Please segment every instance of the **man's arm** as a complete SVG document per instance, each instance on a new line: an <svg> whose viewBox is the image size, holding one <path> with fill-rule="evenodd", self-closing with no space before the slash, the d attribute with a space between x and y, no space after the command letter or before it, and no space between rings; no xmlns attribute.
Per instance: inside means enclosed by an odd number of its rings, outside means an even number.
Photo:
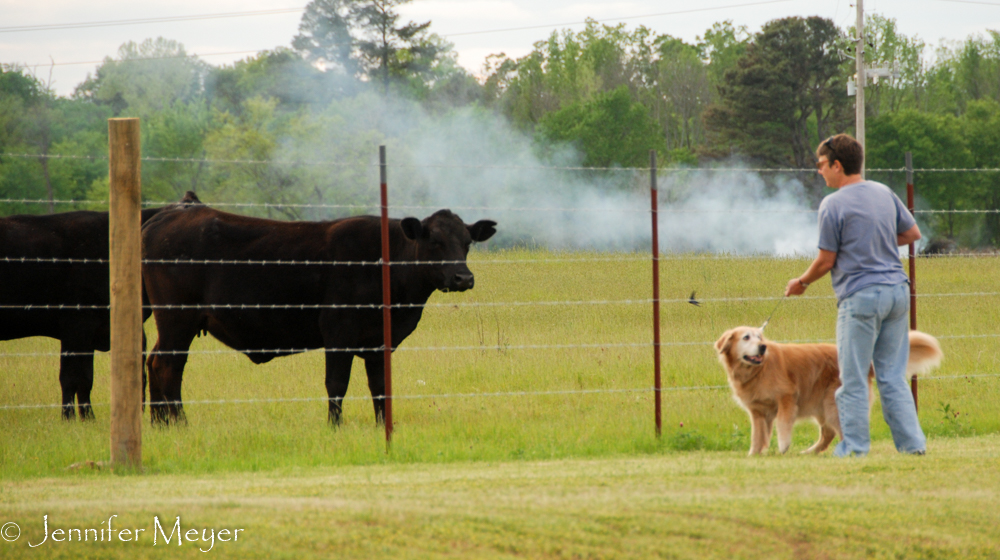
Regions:
<svg viewBox="0 0 1000 560"><path fill-rule="evenodd" d="M916 224L905 232L901 234L897 235L897 246L903 246L912 243L922 238L920 231Z"/></svg>
<svg viewBox="0 0 1000 560"><path fill-rule="evenodd" d="M835 266L837 253L820 249L819 254L804 274L799 277L791 279L788 283L786 287L785 295L800 295L805 292L807 285L813 283L821 278Z"/></svg>

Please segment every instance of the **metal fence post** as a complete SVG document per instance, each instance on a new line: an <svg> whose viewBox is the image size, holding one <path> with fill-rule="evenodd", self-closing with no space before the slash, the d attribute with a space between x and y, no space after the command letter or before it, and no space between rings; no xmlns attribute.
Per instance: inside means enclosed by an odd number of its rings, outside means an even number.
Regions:
<svg viewBox="0 0 1000 560"><path fill-rule="evenodd" d="M916 330L917 326L916 273L915 262L916 264L915 243L910 243L908 249L908 259L910 283L910 330ZM913 175L912 152L907 151L905 154L905 159L907 191L907 207L912 215L914 211L914 192ZM918 383L917 376L911 377L911 390L915 406L919 411L918 398Z"/></svg>
<svg viewBox="0 0 1000 560"><path fill-rule="evenodd" d="M381 219L382 261L383 309L384 365L385 394L384 399L384 418L386 443L388 447L391 440L393 430L392 413L392 384L391 369L392 345L390 268L388 212L386 153L386 148L383 144L379 148L380 170Z"/></svg>
<svg viewBox="0 0 1000 560"><path fill-rule="evenodd" d="M662 430L661 385L661 356L660 323L659 265L658 228L658 196L656 170L657 169L656 150L650 150L650 175L652 230L653 282L653 329L654 351L654 382L655 420L656 436L660 437Z"/></svg>

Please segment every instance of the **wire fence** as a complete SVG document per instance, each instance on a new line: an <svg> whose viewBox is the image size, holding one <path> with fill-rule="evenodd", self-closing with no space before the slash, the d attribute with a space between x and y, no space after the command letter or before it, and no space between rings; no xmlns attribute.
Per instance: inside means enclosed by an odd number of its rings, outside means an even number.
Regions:
<svg viewBox="0 0 1000 560"><path fill-rule="evenodd" d="M500 308L606 306L616 305L693 304L759 303L780 301L782 297L719 297L694 299L688 298L660 299L619 299L391 304L392 309L433 308ZM403 346L393 349L401 352L510 351L556 350L711 346L715 341L676 341L655 343L518 344L435 346ZM615 389L591 389L392 395L392 399L493 398L504 397L698 391L727 389L729 385L704 385L700 386L642 387ZM343 261L271 259L246 260L224 259L148 259L142 261L145 266L382 266L382 261ZM164 304L143 306L147 310L255 310L314 311L332 309L384 309L383 304L343 304L236 303L232 304ZM145 162L375 168L379 164L359 162L253 160L144 157ZM355 353L383 352L384 346L333 348L288 348L152 351L147 354L182 355L299 354L313 351ZM648 262L650 256L635 254L546 258L476 258L475 265L485 265L620 262ZM648 214L651 209L636 207L598 208L586 206L495 206L471 205L452 209L498 212L601 212L627 215ZM528 170L644 173L652 168L479 165L391 166L401 170L418 168ZM815 209L793 207L700 209L667 207L659 210L661 214L706 215L817 214ZM246 202L213 202L209 206L228 208L284 208L359 211L377 208L377 204L349 204ZM815 169L731 167L657 169L659 174L710 173L815 173ZM109 265L108 259L3 256L0 260L4 264ZM324 402L331 398L307 398L199 400L180 402L162 401L158 404L258 404ZM60 304L26 304L0 304L0 310L45 311L69 311L108 310L110 305ZM0 203L13 204L75 206L107 206L107 200L5 198ZM656 257L659 261L696 260L760 259L760 254L661 254ZM1000 209L924 209L913 212L922 215L984 215L1000 213ZM14 352L0 354L0 357L37 358L92 356L93 352ZM992 297L1000 296L1000 292L917 293L918 299ZM107 156L3 154L0 157L107 161ZM997 173L1000 169L912 169L914 173L942 174L961 173ZM921 258L994 257L999 253L981 252L954 252L917 256ZM463 263L467 261L394 261L389 266L421 266ZM997 373L956 376L922 376L921 380L945 380L1000 377ZM1000 338L999 333L945 335L937 338L951 340ZM62 408L63 404L25 404L21 405L0 405L0 410ZM395 210L429 210L440 206L417 205L398 205ZM903 173L906 168L883 168L868 172ZM802 296L801 300L833 300L835 296ZM793 340L788 343L829 343L833 340ZM157 207L174 203L145 201L144 207ZM367 400L372 397L345 397L341 400ZM95 403L91 406L108 406L108 403ZM782 258L804 258L797 255Z"/></svg>
<svg viewBox="0 0 1000 560"><path fill-rule="evenodd" d="M661 393L730 390L730 385L698 385L696 386L680 386L662 387L658 390L652 387L612 389L588 389L533 391L517 391L419 394L398 394L390 397L395 400L459 399L587 395L630 394L652 394L658 391ZM211 399L176 401L158 401L145 403L151 405L212 405L241 404L245 405L303 403L325 403L335 399L325 397L296 397L292 398L238 399ZM986 373L982 374L921 376L921 381L947 381L1000 378L1000 373ZM20 405L0 405L0 410L56 409L65 406L61 404L24 404ZM348 401L362 401L381 400L388 397L346 396L335 400ZM111 403L90 403L94 407L108 407Z"/></svg>
<svg viewBox="0 0 1000 560"><path fill-rule="evenodd" d="M460 308L505 308L530 307L625 305L648 305L656 301L662 304L724 303L771 302L783 300L778 296L699 298L694 303L691 298L655 299L584 300L532 301L478 302L462 302L407 304L391 304L387 306L393 309ZM148 310L208 310L215 309L238 310L312 310L335 309L383 309L385 305L376 303L362 304L280 304L238 303L236 304L167 304L143 305L142 308ZM2 304L0 310L55 310L62 311L109 310L111 305L59 304ZM993 297L1000 296L1000 292L955 292L953 293L919 293L914 296L919 299L929 298L968 297ZM837 296L798 296L799 301L826 301L835 300Z"/></svg>

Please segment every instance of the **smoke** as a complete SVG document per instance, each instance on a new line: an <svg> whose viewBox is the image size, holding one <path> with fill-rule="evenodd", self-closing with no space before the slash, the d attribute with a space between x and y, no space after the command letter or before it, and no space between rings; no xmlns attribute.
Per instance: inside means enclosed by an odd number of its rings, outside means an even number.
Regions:
<svg viewBox="0 0 1000 560"><path fill-rule="evenodd" d="M465 108L441 115L430 115L413 102L369 100L336 110L340 128L354 135L373 127L379 133L364 135L369 169L374 169L378 143L387 144L389 200L392 217L415 216L422 218L440 208L451 208L468 223L484 218L498 221L498 234L490 243L491 247L523 245L563 250L648 250L651 238L649 171L626 169L590 170L580 168L581 155L571 146L539 146L530 135L511 126L505 118L485 109ZM815 212L810 211L804 187L796 177L752 172L736 159L720 163L717 169L662 169L658 171L660 249L665 252L713 252L781 255L814 254L818 238ZM343 186L330 184L323 200L334 200ZM376 170L364 178L372 188L379 183ZM326 158L337 159L337 149L324 147Z"/></svg>

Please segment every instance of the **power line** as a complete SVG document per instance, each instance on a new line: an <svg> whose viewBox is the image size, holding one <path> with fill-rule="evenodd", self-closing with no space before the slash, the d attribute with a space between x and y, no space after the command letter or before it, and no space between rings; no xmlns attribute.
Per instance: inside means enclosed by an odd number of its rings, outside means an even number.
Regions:
<svg viewBox="0 0 1000 560"><path fill-rule="evenodd" d="M75 29L156 23L180 22L187 21L268 15L302 12L306 8L285 8L281 9L182 16L174 16L74 23L33 25L0 27L0 33L23 32L68 29ZM710 11L788 2L792 0L768 0L763 1L658 13L607 19L602 21L608 22ZM514 31L582 24L587 22L573 22L479 31L444 34L449 37Z"/></svg>
<svg viewBox="0 0 1000 560"><path fill-rule="evenodd" d="M221 56L239 54L252 54L271 49L256 49L258 50L235 51L199 54L195 53L157 57L145 57L138 59L130 59L127 61L136 61L159 60L201 57ZM33 67L79 65L86 64L102 64L106 60L96 60L94 61L83 61L56 63L55 62L34 64L25 66ZM126 62L124 61L115 61L118 62Z"/></svg>
<svg viewBox="0 0 1000 560"><path fill-rule="evenodd" d="M243 17L267 15L274 15L287 13L302 12L306 8L282 8L284 9L265 10L182 16L172 16L152 18L144 18L124 20L116 20L89 22L0 27L0 33L23 32L68 29L74 29L156 23L178 22L239 17Z"/></svg>
<svg viewBox="0 0 1000 560"><path fill-rule="evenodd" d="M788 2L792 0L769 0L763 1L712 7L658 13L617 18L604 19L596 23L602 23L654 17L720 10L769 4ZM578 25L587 23L587 21L574 21L576 22L559 23L510 28L443 34L444 37L451 37L484 34L558 27L572 25Z"/></svg>
<svg viewBox="0 0 1000 560"><path fill-rule="evenodd" d="M943 2L959 3L970 4L987 5L988 6L1000 7L1000 3L969 0L938 0L936 1Z"/></svg>

